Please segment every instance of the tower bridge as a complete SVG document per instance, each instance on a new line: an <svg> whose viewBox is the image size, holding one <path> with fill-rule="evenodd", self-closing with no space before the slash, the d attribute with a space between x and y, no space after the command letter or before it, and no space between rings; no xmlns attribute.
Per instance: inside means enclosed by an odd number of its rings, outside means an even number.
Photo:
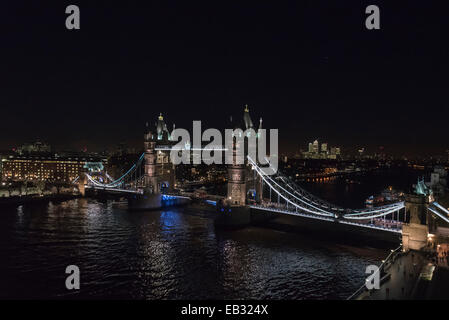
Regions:
<svg viewBox="0 0 449 320"><path fill-rule="evenodd" d="M361 230L364 234L375 233L388 234L402 243L405 250L412 249L419 249L427 245L433 227L433 217L449 222L449 211L434 200L431 193L418 183L416 194L408 195L405 201L372 208L351 209L338 206L317 197L304 189L279 171L272 175L266 174L259 162L248 155L244 164L236 164L236 139L233 146L234 157L232 163L228 165L227 197L209 195L206 199L208 203L216 205L219 216L216 220L216 226L239 227L255 222L285 217L296 219L302 223L316 225L321 228L348 230ZM183 193L175 191L175 168L170 159L171 147L177 142L172 140L161 113L153 127L146 125L144 136L144 152L132 167L119 178L114 179L105 172L94 173L87 172L75 180L83 194L87 189L127 196L130 209L155 209L168 206L188 203L194 197L193 193ZM243 129L254 128L246 106L243 117ZM262 119L259 125L259 131L262 126Z"/></svg>

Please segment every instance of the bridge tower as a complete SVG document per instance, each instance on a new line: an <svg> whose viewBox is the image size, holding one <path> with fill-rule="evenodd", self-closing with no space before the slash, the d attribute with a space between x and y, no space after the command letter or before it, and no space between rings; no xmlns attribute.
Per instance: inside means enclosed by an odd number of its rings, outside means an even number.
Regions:
<svg viewBox="0 0 449 320"><path fill-rule="evenodd" d="M131 210L140 210L157 209L171 205L187 202L187 200L174 197L169 195L174 190L175 178L174 164L170 160L170 155L171 145L173 144L162 114L160 114L155 125L154 130L151 130L147 122L144 137L144 158L145 162L143 179L144 191L142 195L135 195L128 199L128 205Z"/></svg>
<svg viewBox="0 0 449 320"><path fill-rule="evenodd" d="M144 185L147 192L151 194L158 193L157 183L156 160L157 158L155 149L156 145L156 140L155 135L151 132L147 122L146 127L146 131L144 135L144 145L145 153L144 157L145 161L144 174Z"/></svg>
<svg viewBox="0 0 449 320"><path fill-rule="evenodd" d="M227 199L230 204L234 206L244 206L246 203L246 179L245 170L246 172L245 164L237 164L237 142L233 142L233 163L228 166L228 170Z"/></svg>
<svg viewBox="0 0 449 320"><path fill-rule="evenodd" d="M413 250L419 250L427 245L429 230L427 208L429 204L429 197L422 194L406 194L405 209L405 216L409 218L409 223L404 225L402 231L402 240L404 251Z"/></svg>
<svg viewBox="0 0 449 320"><path fill-rule="evenodd" d="M243 161L245 160L248 153L248 146L245 146L245 140L248 139L255 138L258 142L262 128L262 118L260 118L259 127L256 131L250 116L248 105L245 105L243 116L243 122L242 127L246 130L252 130L252 132L244 131L244 139L238 139L242 137L236 137L233 140L233 154L232 165L228 165L228 183L227 202L234 206L242 206L246 205L246 198L249 191L255 191L256 195L256 202L262 202L262 181L261 177L255 175L252 177L251 172L245 161L241 164L236 163L238 155L236 150L241 149L243 152ZM239 130L240 126L237 122L234 127L234 130ZM243 142L243 146L238 145ZM251 137L251 134L256 136Z"/></svg>
<svg viewBox="0 0 449 320"><path fill-rule="evenodd" d="M145 162L144 183L147 194L158 194L165 191L171 191L174 189L175 179L175 170L174 165L170 160L170 148L173 143L171 139L170 134L164 121L162 114L160 114L156 124L156 130L152 132L147 122L144 136ZM159 150L155 150L158 146Z"/></svg>

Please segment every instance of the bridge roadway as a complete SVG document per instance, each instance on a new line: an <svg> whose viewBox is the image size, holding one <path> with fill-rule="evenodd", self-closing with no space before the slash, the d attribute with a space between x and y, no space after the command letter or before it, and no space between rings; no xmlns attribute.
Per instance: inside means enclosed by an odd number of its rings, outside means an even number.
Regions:
<svg viewBox="0 0 449 320"><path fill-rule="evenodd" d="M111 187L92 185L87 184L85 187L87 189L109 192L113 194L118 194L122 193L127 194L139 194L143 195L145 191L141 188L135 189L126 189L115 187ZM176 198L193 199L198 198L195 194L194 192L177 192L179 193L173 192L162 193L162 196ZM215 195L206 195L203 197L199 198L200 199L210 203L211 204L215 205L217 201L224 199L226 197Z"/></svg>
<svg viewBox="0 0 449 320"><path fill-rule="evenodd" d="M290 215L299 216L312 219L327 221L371 229L381 230L401 234L402 223L395 221L389 221L387 222L381 219L372 219L373 223L367 223L348 221L342 218L336 218L332 217L320 216L286 208L285 206L280 206L276 203L265 204L267 205L253 204L249 205L250 208L272 212L275 212ZM144 194L142 189L135 190L121 189L117 188L86 185L86 189L92 189L110 192L115 194L119 193L134 194ZM166 196L173 197L187 198L194 199L196 194L183 192L184 193L167 193ZM203 200L211 204L215 205L217 200L224 199L221 196L207 195Z"/></svg>
<svg viewBox="0 0 449 320"><path fill-rule="evenodd" d="M133 190L135 189L124 189L116 187L106 187L91 185L85 185L86 190L87 189L105 191L110 192L115 194L119 193L134 194L143 194L143 190L141 189Z"/></svg>
<svg viewBox="0 0 449 320"><path fill-rule="evenodd" d="M402 223L394 221L392 222L387 222L381 219L373 219L373 223L365 223L349 221L339 218L320 216L307 213L290 210L285 207L280 207L275 203L265 205L261 205L255 204L249 205L250 208L272 212L276 212L280 213L285 214L303 217L312 219L321 220L355 226L360 227L379 230L402 234ZM388 227L385 225L389 225Z"/></svg>

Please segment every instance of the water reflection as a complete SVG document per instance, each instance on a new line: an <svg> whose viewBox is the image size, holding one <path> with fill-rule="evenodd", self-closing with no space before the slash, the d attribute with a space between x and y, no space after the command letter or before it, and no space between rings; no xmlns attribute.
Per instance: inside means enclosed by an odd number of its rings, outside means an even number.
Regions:
<svg viewBox="0 0 449 320"><path fill-rule="evenodd" d="M358 288L363 278L366 265L379 262L385 255L385 250L351 247L313 240L301 235L257 228L249 228L232 232L217 232L214 228L211 214L202 210L186 208L147 212L128 212L125 203L103 203L92 200L80 199L63 202L7 209L2 212L0 227L0 255L2 263L0 273L0 298L44 298L187 299L304 299L345 298ZM72 264L80 266L82 278L81 290L77 292L65 291L65 266Z"/></svg>

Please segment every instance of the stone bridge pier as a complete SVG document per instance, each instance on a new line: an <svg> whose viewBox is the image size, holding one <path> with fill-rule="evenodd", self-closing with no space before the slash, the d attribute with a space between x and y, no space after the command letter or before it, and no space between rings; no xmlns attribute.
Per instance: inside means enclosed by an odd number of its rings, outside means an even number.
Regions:
<svg viewBox="0 0 449 320"><path fill-rule="evenodd" d="M81 174L78 179L77 184L78 182L78 189L82 197L83 196L84 198L85 194L85 185L87 182L87 176L86 178L85 174Z"/></svg>

